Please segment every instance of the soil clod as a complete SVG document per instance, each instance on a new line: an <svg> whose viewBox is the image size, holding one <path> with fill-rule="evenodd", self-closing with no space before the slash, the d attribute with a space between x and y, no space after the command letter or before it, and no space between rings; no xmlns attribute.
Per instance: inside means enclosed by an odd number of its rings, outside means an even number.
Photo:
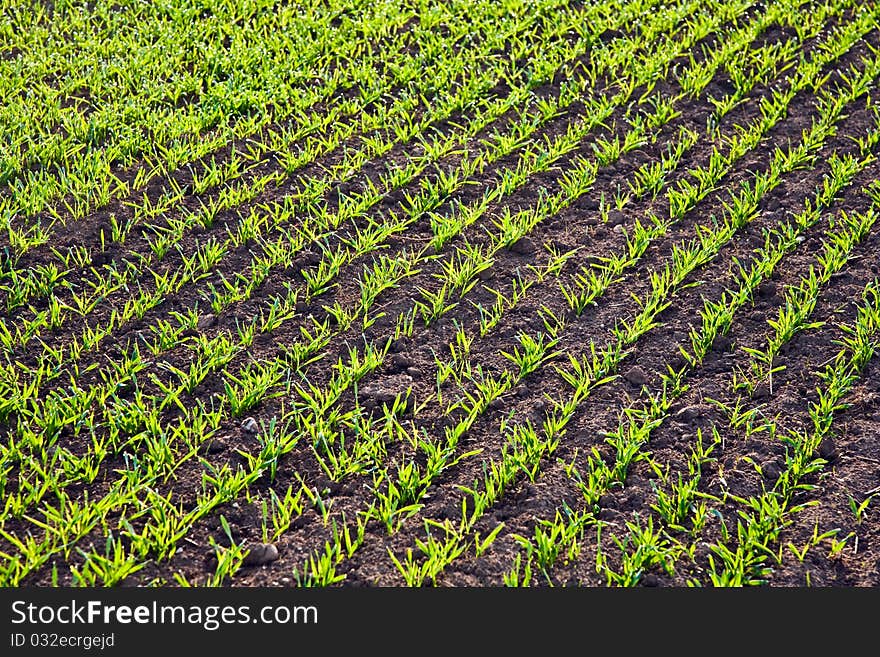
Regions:
<svg viewBox="0 0 880 657"><path fill-rule="evenodd" d="M413 365L412 359L400 353L393 355L390 360L390 367L393 372L400 372L405 370Z"/></svg>
<svg viewBox="0 0 880 657"><path fill-rule="evenodd" d="M771 396L771 392L769 383L764 382L757 385L752 392L751 397L755 400L763 400L768 398Z"/></svg>
<svg viewBox="0 0 880 657"><path fill-rule="evenodd" d="M392 342L388 350L393 353L399 353L405 351L409 348L410 340L407 336L402 336L392 341Z"/></svg>
<svg viewBox="0 0 880 657"><path fill-rule="evenodd" d="M641 582L644 587L653 588L659 586L659 580L655 574L649 573L642 578Z"/></svg>
<svg viewBox="0 0 880 657"><path fill-rule="evenodd" d="M761 467L761 471L764 478L771 483L775 483L779 478L782 473L782 470L779 465L775 460L768 460Z"/></svg>
<svg viewBox="0 0 880 657"><path fill-rule="evenodd" d="M516 254L525 256L534 255L537 251L537 247L533 239L529 237L522 237L510 246L510 251Z"/></svg>
<svg viewBox="0 0 880 657"><path fill-rule="evenodd" d="M623 378L629 383L639 387L647 384L650 378L648 373L640 366L637 365L630 368L623 374Z"/></svg>
<svg viewBox="0 0 880 657"><path fill-rule="evenodd" d="M201 331L203 331L214 326L216 323L216 316L212 314L205 314L198 317L196 328Z"/></svg>
<svg viewBox="0 0 880 657"><path fill-rule="evenodd" d="M817 453L819 457L829 462L833 462L836 461L839 455L833 436L827 435L822 438L817 449Z"/></svg>
<svg viewBox="0 0 880 657"><path fill-rule="evenodd" d="M497 397L488 403L488 410L495 411L502 410L506 405L505 401L501 397Z"/></svg>
<svg viewBox="0 0 880 657"><path fill-rule="evenodd" d="M212 454L221 452L227 449L227 445L224 439L217 437L213 437L203 442L199 448L200 453L205 454Z"/></svg>
<svg viewBox="0 0 880 657"><path fill-rule="evenodd" d="M607 218L608 225L615 227L622 225L626 220L626 215L621 211L617 210L613 210L608 213Z"/></svg>

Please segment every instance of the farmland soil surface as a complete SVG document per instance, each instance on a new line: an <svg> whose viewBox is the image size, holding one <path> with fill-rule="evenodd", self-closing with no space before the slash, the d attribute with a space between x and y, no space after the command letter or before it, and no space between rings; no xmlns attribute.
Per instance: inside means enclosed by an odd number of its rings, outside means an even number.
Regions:
<svg viewBox="0 0 880 657"><path fill-rule="evenodd" d="M6 586L684 586L880 586L880 221L879 6L842 0L800 2L604 0L586 4L543 0L502 15L492 3L329 3L306 17L287 4L205 19L205 40L227 34L202 56L174 50L187 73L140 84L104 24L160 26L160 10L122 2L115 13L91 6L18 18L35 37L2 37L0 65L60 104L41 129L8 135L22 146L4 151L0 254L0 491L0 582ZM75 69L48 74L32 61L67 40L82 40L84 67L107 46L119 59L119 80L70 85ZM181 14L164 22L177 44L200 3L181 1ZM316 48L292 70L284 56L312 37ZM159 128L158 108L181 121L180 135ZM104 17L88 32L63 30L91 13ZM9 118L28 109L25 97L6 95ZM111 118L121 99L127 103L131 126ZM302 24L289 37L271 32L278 22ZM314 100L285 115L298 96Z"/></svg>

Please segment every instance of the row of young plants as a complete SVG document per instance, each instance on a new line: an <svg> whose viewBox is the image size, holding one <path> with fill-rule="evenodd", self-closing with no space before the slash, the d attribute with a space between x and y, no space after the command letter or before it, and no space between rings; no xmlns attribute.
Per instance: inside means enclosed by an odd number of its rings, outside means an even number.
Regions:
<svg viewBox="0 0 880 657"><path fill-rule="evenodd" d="M431 483L444 468L430 467L423 473L409 461L400 465L395 473L384 472L374 479L373 488L380 503L378 510L372 505L366 515L357 520L358 535L362 535L364 523L374 517L382 522L389 531L396 531L403 519L418 509L418 501ZM330 583L337 578L332 561L342 559L344 554L351 554L358 546L349 546L343 551L339 544L328 543L320 554L314 555L307 560L306 570L311 572L309 583ZM460 423L454 431L446 430L446 451L453 455L459 437L467 428L466 423ZM344 445L327 458L335 464L350 461L338 458L340 452L347 456L349 452ZM551 268L556 269L565 255L551 256ZM332 472L328 471L330 477L348 473L337 469ZM329 423L320 433L334 430ZM494 398L490 391L486 404ZM428 316L426 320L430 322L436 318ZM483 411L484 407L476 409L477 414ZM321 564L321 574L315 569ZM334 532L334 542L339 534ZM440 466L440 460L432 462ZM450 554L457 552L451 549ZM476 267L476 272L482 268ZM417 441L411 441L414 446ZM325 403L324 408L330 407ZM312 425L311 421L305 424Z"/></svg>
<svg viewBox="0 0 880 657"><path fill-rule="evenodd" d="M525 156L520 156L520 162L527 157L535 160L536 156L534 150L530 150L532 151L527 151ZM362 236L358 239L363 242L375 241ZM319 270L324 266L319 264L318 268ZM431 200L431 205L437 201ZM497 157L497 147L496 150L496 154L492 157ZM526 126L528 128L528 122ZM323 280L321 284L323 285ZM433 195L436 196L436 194Z"/></svg>
<svg viewBox="0 0 880 657"><path fill-rule="evenodd" d="M260 107L299 111L331 97L339 88L356 84L366 69L345 69L349 57L361 57L371 64L377 56L355 34L388 37L389 52L410 34L397 30L413 16L394 4L365 4L358 20L345 19L337 30L329 26L342 6L328 6L326 11L290 20L296 8L282 8L281 12L259 11L232 31L220 16L210 20L185 21L186 7L182 5L175 24L161 10L140 19L139 30L115 29L110 40L91 33L99 22L71 13L71 25L86 21L68 61L83 63L83 75L71 70L69 79L52 72L37 83L50 107L63 101L88 107L86 121L78 111L66 112L67 121L55 126L44 139L25 133L5 162L12 184L2 206L12 244L28 245L43 240L43 227L13 226L16 214L34 217L42 211L61 219L64 210L77 219L113 196L128 194L128 186L115 175L113 164L130 165L137 156L144 162L134 179L136 189L161 172L222 147L231 137L247 137L272 117L259 118L253 110ZM37 58L69 37L49 38L44 42L37 41L22 49L24 58ZM263 34L264 51L251 50L241 36L248 29ZM149 47L127 47L127 40L164 43L165 50ZM26 116L31 109L14 103L6 108L15 117ZM155 102L156 92L176 98L173 103ZM272 27L281 19L291 27L280 33ZM50 80L62 78L57 95ZM25 144L29 150L25 160L18 151ZM313 90L313 80L319 80L326 86ZM116 20L131 18L120 11ZM35 124L26 120L17 122L28 127ZM196 2L187 9L199 13ZM60 200L61 209L48 205ZM180 103L182 93L189 100Z"/></svg>

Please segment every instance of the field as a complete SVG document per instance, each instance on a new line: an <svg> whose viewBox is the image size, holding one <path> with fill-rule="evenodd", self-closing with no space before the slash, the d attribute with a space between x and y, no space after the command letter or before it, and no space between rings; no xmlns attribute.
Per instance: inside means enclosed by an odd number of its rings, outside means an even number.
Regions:
<svg viewBox="0 0 880 657"><path fill-rule="evenodd" d="M9 1L0 26L0 586L583 586L880 586L880 160L880 5L849 0L533 0L313 0Z"/></svg>

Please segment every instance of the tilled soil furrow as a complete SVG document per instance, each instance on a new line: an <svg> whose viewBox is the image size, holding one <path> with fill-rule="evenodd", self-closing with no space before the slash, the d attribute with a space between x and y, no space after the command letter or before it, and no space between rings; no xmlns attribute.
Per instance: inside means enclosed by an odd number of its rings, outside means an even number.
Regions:
<svg viewBox="0 0 880 657"><path fill-rule="evenodd" d="M860 381L846 399L848 407L839 411L834 420L835 449L839 452L833 462L825 467L812 498L823 502L800 511L791 527L784 528L780 534L779 544L785 546L790 543L799 549L804 547L804 535L810 535L815 527L827 539L809 549L802 560L791 553L786 554L783 563L774 568L772 583L776 586L844 586L873 587L880 583L880 536L878 532L878 487L880 483L880 452L875 435L875 428L880 419L880 363L876 357L868 365ZM837 540L844 545L834 545Z"/></svg>

